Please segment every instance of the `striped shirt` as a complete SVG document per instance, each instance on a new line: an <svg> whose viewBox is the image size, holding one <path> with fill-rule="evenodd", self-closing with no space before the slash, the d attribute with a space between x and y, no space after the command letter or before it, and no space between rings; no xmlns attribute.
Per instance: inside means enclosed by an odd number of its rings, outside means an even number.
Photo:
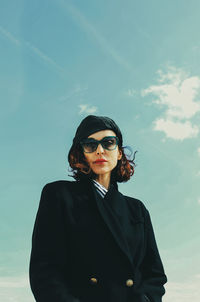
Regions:
<svg viewBox="0 0 200 302"><path fill-rule="evenodd" d="M104 197L106 194L108 190L102 185L95 180L93 178L93 182L96 188L98 193L104 198Z"/></svg>

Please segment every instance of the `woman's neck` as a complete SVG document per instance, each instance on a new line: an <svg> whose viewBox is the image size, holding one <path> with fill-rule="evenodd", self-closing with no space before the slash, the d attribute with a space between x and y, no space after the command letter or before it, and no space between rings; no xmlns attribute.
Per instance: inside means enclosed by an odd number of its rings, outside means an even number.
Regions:
<svg viewBox="0 0 200 302"><path fill-rule="evenodd" d="M102 185L108 190L110 185L110 175L104 174L99 174L95 180Z"/></svg>

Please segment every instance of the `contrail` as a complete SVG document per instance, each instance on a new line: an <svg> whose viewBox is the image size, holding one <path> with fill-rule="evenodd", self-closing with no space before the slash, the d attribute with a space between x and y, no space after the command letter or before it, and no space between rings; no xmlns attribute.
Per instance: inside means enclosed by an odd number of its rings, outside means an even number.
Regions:
<svg viewBox="0 0 200 302"><path fill-rule="evenodd" d="M36 55L40 58L46 63L52 66L58 70L60 72L64 72L65 70L60 66L52 59L43 52L37 47L31 43L27 41L21 41L18 39L12 34L4 28L1 25L0 27L0 33L5 37L11 42L17 46L27 47L30 50Z"/></svg>
<svg viewBox="0 0 200 302"><path fill-rule="evenodd" d="M30 43L29 42L25 42L25 45L33 52L38 56L44 61L48 63L53 66L60 71L64 72L64 69L61 67L52 59L39 49Z"/></svg>
<svg viewBox="0 0 200 302"><path fill-rule="evenodd" d="M108 54L120 65L124 68L130 71L132 70L129 63L121 56L119 54L108 42L105 38L105 37L100 34L93 25L93 24L89 22L83 14L83 13L79 11L76 7L70 4L63 0L60 0L61 5L67 10L75 21L88 35L92 36L101 47L104 52Z"/></svg>
<svg viewBox="0 0 200 302"><path fill-rule="evenodd" d="M17 39L8 31L1 26L0 27L0 33L4 36L11 42L17 45L17 46L21 45L21 42Z"/></svg>

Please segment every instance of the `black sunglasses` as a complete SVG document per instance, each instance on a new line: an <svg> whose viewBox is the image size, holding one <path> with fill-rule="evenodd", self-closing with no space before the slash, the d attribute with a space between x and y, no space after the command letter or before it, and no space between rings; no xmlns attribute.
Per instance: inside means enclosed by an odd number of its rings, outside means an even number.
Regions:
<svg viewBox="0 0 200 302"><path fill-rule="evenodd" d="M90 153L95 152L99 144L105 149L110 151L115 149L117 146L119 142L119 141L118 137L114 136L107 136L100 140L97 140L93 138L88 138L81 141L80 143L84 152L86 153Z"/></svg>

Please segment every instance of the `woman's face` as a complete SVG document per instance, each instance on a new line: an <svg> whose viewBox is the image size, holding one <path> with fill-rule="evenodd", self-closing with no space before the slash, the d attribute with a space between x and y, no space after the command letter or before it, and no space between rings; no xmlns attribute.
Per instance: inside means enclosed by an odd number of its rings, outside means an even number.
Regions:
<svg viewBox="0 0 200 302"><path fill-rule="evenodd" d="M103 148L101 144L99 144L95 152L89 153L85 153L84 151L84 155L89 165L94 173L98 175L103 174L108 174L110 175L112 170L116 167L118 160L120 160L122 156L122 151L118 149L120 148L118 146L113 150L108 150ZM111 130L101 130L90 135L88 138L92 138L98 140L100 140L107 136L116 136L115 132ZM106 161L107 162L96 163L95 161L99 159L105 159Z"/></svg>

